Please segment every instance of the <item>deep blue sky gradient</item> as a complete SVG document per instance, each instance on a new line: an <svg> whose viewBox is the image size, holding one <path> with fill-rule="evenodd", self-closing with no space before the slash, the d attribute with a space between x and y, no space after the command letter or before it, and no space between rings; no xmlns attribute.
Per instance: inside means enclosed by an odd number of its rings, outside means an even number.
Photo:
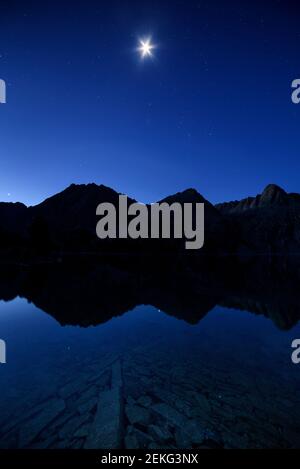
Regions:
<svg viewBox="0 0 300 469"><path fill-rule="evenodd" d="M270 182L278 183L288 191L300 191L300 106L291 102L291 80L300 77L300 7L297 1L267 1L151 0L53 1L49 2L2 0L0 6L0 78L5 79L8 86L7 105L0 105L0 200L35 204L72 183L102 183L145 202L151 202L188 187L194 187L213 203L257 194ZM136 50L139 38L149 34L157 46L154 59L142 62Z"/></svg>

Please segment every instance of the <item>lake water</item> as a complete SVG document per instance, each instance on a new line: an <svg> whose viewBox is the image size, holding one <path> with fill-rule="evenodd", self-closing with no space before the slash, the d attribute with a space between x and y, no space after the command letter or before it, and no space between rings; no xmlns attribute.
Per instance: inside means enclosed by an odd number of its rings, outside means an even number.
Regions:
<svg viewBox="0 0 300 469"><path fill-rule="evenodd" d="M291 341L300 337L300 325L286 331L278 329L270 319L243 311L216 306L197 324L192 325L150 306L141 306L101 324L84 328L77 326L61 326L55 319L24 299L17 298L12 301L0 303L0 338L5 340L7 345L7 363L0 366L0 447L5 448L193 448L239 448L300 447L300 367L291 362Z"/></svg>

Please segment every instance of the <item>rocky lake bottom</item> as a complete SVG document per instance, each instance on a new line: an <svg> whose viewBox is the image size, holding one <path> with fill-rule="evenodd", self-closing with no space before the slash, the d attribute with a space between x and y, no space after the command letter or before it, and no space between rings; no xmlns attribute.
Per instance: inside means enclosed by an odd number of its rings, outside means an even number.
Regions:
<svg viewBox="0 0 300 469"><path fill-rule="evenodd" d="M290 331L279 330L269 319L246 312L217 307L196 325L190 325L150 306L142 306L96 327L60 326L54 319L23 299L18 298L13 301L0 303L0 337L7 343L7 363L0 366L0 448L146 448L150 449L207 448L300 448L300 367L291 362L291 341L300 337L300 327L296 326Z"/></svg>

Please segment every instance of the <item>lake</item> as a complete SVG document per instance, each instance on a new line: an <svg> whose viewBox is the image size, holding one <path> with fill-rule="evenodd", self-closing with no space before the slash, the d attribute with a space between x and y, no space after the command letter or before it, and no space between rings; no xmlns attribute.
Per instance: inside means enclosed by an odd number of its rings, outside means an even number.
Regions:
<svg viewBox="0 0 300 469"><path fill-rule="evenodd" d="M238 309L216 305L199 321L188 322L151 306L140 305L101 324L84 327L77 325L61 325L55 318L18 295L12 301L0 301L0 338L5 340L7 348L7 363L0 366L0 448L227 448L283 448L300 447L300 365L293 364L291 358L293 340L300 337L300 325L296 324L286 330L280 329L270 318Z"/></svg>

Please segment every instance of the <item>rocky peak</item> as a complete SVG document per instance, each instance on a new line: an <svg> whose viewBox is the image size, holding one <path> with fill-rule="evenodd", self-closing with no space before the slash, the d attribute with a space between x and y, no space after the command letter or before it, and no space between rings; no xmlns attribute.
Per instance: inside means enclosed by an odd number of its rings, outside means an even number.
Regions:
<svg viewBox="0 0 300 469"><path fill-rule="evenodd" d="M268 184L260 196L259 205L266 205L283 204L287 202L288 196L286 192L281 188L275 184Z"/></svg>

